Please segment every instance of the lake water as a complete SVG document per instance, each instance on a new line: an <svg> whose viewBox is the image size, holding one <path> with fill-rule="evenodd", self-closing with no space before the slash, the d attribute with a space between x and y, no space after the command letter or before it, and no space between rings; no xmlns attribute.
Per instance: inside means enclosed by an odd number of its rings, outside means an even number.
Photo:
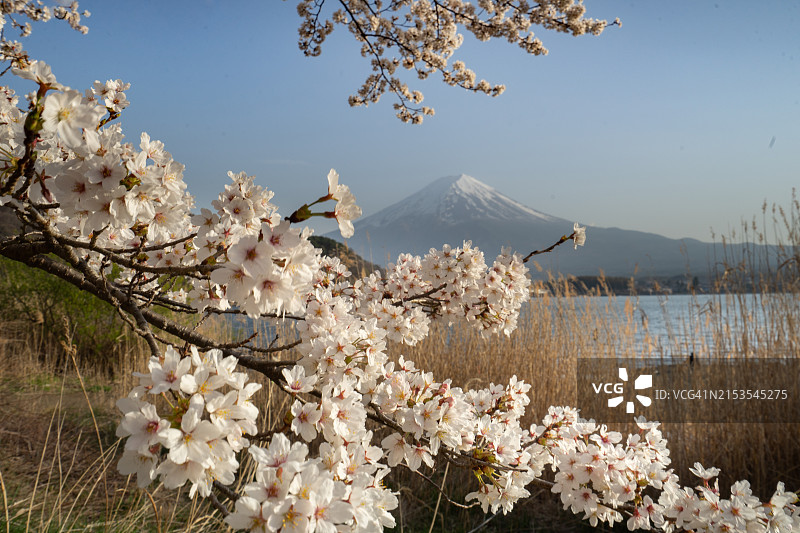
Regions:
<svg viewBox="0 0 800 533"><path fill-rule="evenodd" d="M626 324L633 330L637 355L651 355L669 358L686 358L693 352L697 354L725 356L727 352L762 352L775 346L777 351L786 352L787 341L798 338L796 331L800 317L800 301L795 294L740 295L653 295L602 297L585 297L583 306L575 305L576 313L586 313L586 301L590 308L608 316L613 323ZM551 299L551 305L565 305L565 299ZM769 356L780 357L786 353L774 353Z"/></svg>

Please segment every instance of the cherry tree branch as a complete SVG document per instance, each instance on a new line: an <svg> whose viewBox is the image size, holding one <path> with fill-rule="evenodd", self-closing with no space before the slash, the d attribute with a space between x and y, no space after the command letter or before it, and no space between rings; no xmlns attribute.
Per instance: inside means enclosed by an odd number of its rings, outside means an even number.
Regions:
<svg viewBox="0 0 800 533"><path fill-rule="evenodd" d="M576 234L574 231L571 235L563 235L560 239L550 246L544 249L540 250L536 250L531 252L522 259L522 263L527 263L533 256L551 252L557 247L574 238Z"/></svg>

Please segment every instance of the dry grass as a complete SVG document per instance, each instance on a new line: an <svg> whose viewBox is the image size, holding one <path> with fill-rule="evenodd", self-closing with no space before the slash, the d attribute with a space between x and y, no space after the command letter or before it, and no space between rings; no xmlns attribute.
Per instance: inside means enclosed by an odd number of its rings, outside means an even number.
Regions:
<svg viewBox="0 0 800 533"><path fill-rule="evenodd" d="M146 344L133 338L123 338L109 359L116 363L115 369L79 366L70 354L73 350L70 342L63 342L63 332L44 332L39 325L19 321L0 323L0 358L5 364L0 367L0 400L5 407L0 413L0 447L3 451L0 466L0 492L2 496L0 531L29 532L104 531L125 532L154 531L223 531L227 528L205 499L188 499L187 490L171 491L156 483L144 490L138 489L135 479L120 475L116 468L122 444L114 435L120 417L114 403L132 388L135 380L130 373L146 368L149 355ZM289 407L289 398L259 374L250 378L265 384L254 400L264 407L260 427L272 427ZM218 322L205 326L204 333L228 340L235 334ZM252 477L252 465L245 461L240 483L247 483ZM272 340L265 331L260 333L264 346ZM56 362L69 362L59 367ZM109 375L117 377L110 383Z"/></svg>

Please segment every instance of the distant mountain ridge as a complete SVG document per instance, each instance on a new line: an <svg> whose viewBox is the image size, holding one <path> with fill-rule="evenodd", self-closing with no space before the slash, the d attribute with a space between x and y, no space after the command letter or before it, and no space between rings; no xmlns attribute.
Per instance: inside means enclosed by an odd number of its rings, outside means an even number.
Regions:
<svg viewBox="0 0 800 533"><path fill-rule="evenodd" d="M446 243L458 247L467 239L484 252L489 262L505 245L523 254L550 246L562 236L572 233L574 221L541 212L516 201L471 176L462 174L438 179L419 191L374 214L355 221L355 235L346 241L349 247L367 260L384 265L395 261L399 253L406 252L421 255ZM669 276L693 270L706 272L714 257L713 245L694 239L672 239L651 233L613 228L588 227L586 245L576 251L566 243L551 253L538 256L537 261L544 269L564 274L595 275L601 270L609 276L630 276L636 273L646 276ZM338 240L342 239L338 232L330 232L324 236Z"/></svg>

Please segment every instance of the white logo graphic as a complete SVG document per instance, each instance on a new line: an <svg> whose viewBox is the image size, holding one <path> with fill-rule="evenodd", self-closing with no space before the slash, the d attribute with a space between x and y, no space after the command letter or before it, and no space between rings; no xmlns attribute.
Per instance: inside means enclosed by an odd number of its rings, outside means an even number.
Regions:
<svg viewBox="0 0 800 533"><path fill-rule="evenodd" d="M643 375L639 375L634 382L634 389L637 390L648 389L652 387L652 375L648 374ZM616 407L622 403L624 399L622 395L621 395L608 399L608 407ZM651 405L652 401L650 397L636 394L636 398L643 406L647 407ZM619 368L619 378L624 382L628 382L628 373L626 368ZM630 414L634 413L634 401L626 401L626 412Z"/></svg>

